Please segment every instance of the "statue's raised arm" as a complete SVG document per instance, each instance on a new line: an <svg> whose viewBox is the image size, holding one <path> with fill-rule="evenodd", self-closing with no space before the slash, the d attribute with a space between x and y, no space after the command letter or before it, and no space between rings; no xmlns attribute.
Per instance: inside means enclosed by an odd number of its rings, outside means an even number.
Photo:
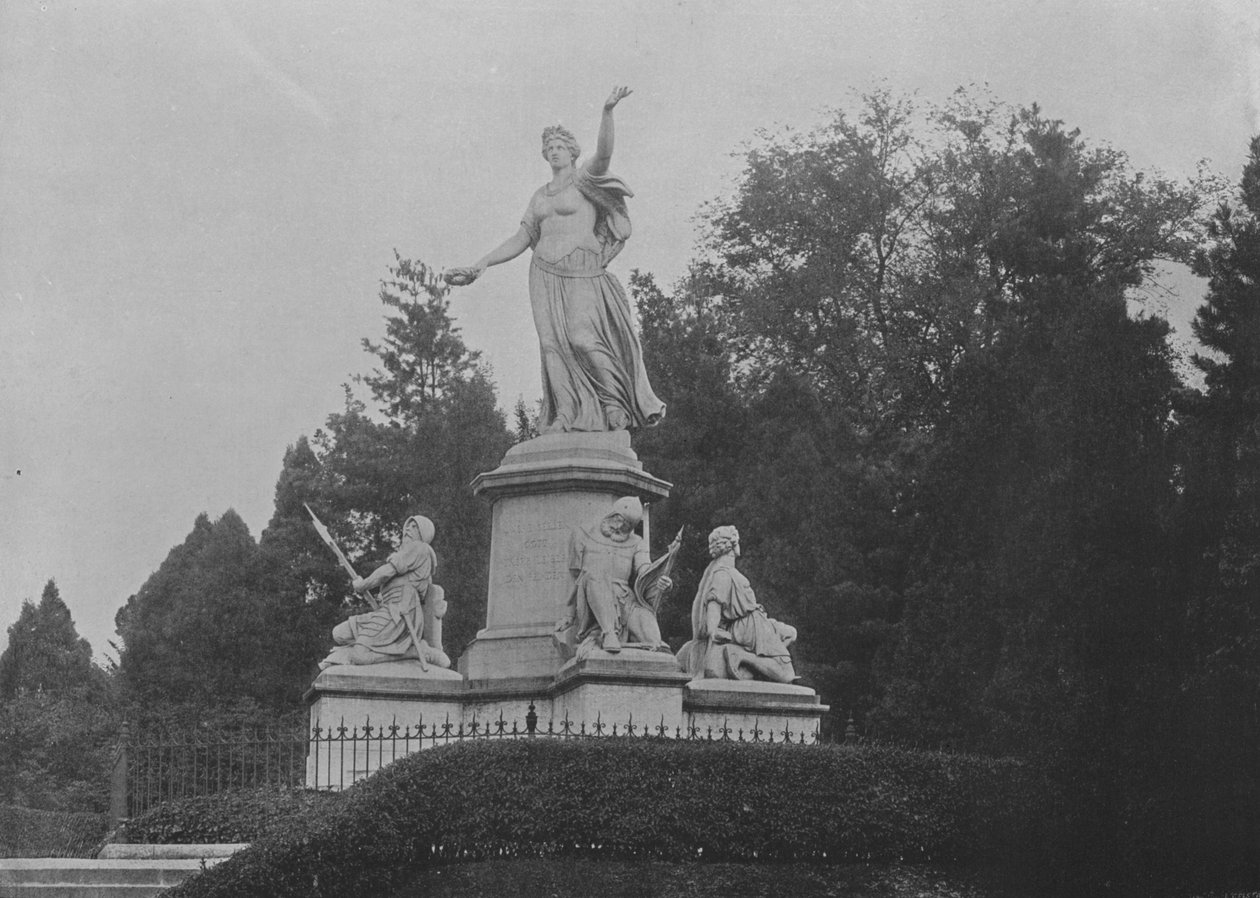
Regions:
<svg viewBox="0 0 1260 898"><path fill-rule="evenodd" d="M448 269L443 278L453 286L472 284L488 267L507 262L532 248L529 293L542 356L543 400L541 423L544 432L626 430L657 423L665 414L665 405L655 395L648 380L628 301L619 281L605 269L630 236L631 228L625 200L634 194L621 180L608 172L614 144L613 110L632 90L618 85L604 103L595 152L586 166L576 165L581 151L574 134L558 124L543 130L541 152L551 169L551 180L532 194L516 233L470 266Z"/></svg>
<svg viewBox="0 0 1260 898"><path fill-rule="evenodd" d="M592 175L602 175L607 172L612 156L614 145L614 130L613 111L617 104L632 92L630 88L622 86L614 87L604 104L595 153L588 165L588 169Z"/></svg>

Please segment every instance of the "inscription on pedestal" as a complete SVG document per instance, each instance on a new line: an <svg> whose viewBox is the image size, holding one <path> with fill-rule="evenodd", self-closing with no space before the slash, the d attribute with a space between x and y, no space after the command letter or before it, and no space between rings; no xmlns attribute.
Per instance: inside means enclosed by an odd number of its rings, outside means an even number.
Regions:
<svg viewBox="0 0 1260 898"><path fill-rule="evenodd" d="M562 648L556 640L556 624L569 615L567 607L574 581L569 568L570 539L573 528L589 526L608 512L619 497L636 496L646 503L668 496L669 484L645 472L630 446L630 436L624 431L589 433L551 433L514 446L497 469L478 475L473 484L474 493L492 501L492 524L486 626L461 657L460 670L471 680L551 676L563 663Z"/></svg>
<svg viewBox="0 0 1260 898"><path fill-rule="evenodd" d="M543 496L507 497L496 503L487 622L490 628L533 627L552 627L562 617L572 583L572 576L569 570L569 541L573 527L584 523L609 505L610 499L605 495L570 492Z"/></svg>
<svg viewBox="0 0 1260 898"><path fill-rule="evenodd" d="M545 520L531 526L528 521L520 522L503 532L506 554L496 572L495 586L510 587L549 583L570 578L567 569L570 528L563 521Z"/></svg>

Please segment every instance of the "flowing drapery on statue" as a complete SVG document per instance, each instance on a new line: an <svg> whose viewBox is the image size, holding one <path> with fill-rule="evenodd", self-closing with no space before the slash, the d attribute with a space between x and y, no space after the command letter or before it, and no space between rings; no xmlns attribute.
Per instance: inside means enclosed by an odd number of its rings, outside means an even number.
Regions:
<svg viewBox="0 0 1260 898"><path fill-rule="evenodd" d="M606 263L619 251L630 229L623 198L632 194L616 177L594 177L584 165L569 186L552 197L542 187L533 197L522 221L534 250L529 276L530 301L540 349L542 386L541 420L546 431L601 431L641 427L659 421L665 406L655 395L648 380L628 298L617 278L606 270ZM597 207L594 245L540 240L547 218L563 214L583 198Z"/></svg>
<svg viewBox="0 0 1260 898"><path fill-rule="evenodd" d="M709 536L711 562L702 576L692 608L693 639L677 653L680 666L697 678L760 680L789 683L797 679L788 648L797 636L795 628L769 618L757 600L749 581L734 565L739 553L739 536L735 527L717 527Z"/></svg>
<svg viewBox="0 0 1260 898"><path fill-rule="evenodd" d="M368 664L411 659L445 668L451 665L441 646L441 623L447 605L442 588L432 582L437 559L430 544L434 534L433 523L420 515L406 519L399 548L367 578L354 578L355 592L364 593L380 587L373 611L352 616L334 628L332 636L336 645L320 664L321 669L335 665Z"/></svg>
<svg viewBox="0 0 1260 898"><path fill-rule="evenodd" d="M575 165L581 150L571 132L557 125L543 131L543 153L554 173L551 181L534 192L516 234L475 264L446 272L445 281L454 285L470 284L489 266L508 261L530 248L533 252L529 276L529 296L540 346L543 404L540 421L543 432L624 430L655 424L665 414L665 406L650 387L628 299L619 281L605 269L632 233L625 200L633 194L623 181L607 172L613 145L612 109L630 90L618 87L605 104L595 155L580 168Z"/></svg>

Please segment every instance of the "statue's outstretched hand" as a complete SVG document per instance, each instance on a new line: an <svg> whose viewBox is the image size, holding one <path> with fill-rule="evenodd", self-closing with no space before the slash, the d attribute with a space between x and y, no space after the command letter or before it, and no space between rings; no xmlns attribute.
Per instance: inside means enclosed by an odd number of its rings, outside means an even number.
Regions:
<svg viewBox="0 0 1260 898"><path fill-rule="evenodd" d="M459 267L448 270L443 275L443 280L449 285L458 287L472 284L485 270L485 266L470 266L466 267Z"/></svg>
<svg viewBox="0 0 1260 898"><path fill-rule="evenodd" d="M632 93L632 89L624 86L615 86L604 104L604 110L611 110L623 99L627 96Z"/></svg>

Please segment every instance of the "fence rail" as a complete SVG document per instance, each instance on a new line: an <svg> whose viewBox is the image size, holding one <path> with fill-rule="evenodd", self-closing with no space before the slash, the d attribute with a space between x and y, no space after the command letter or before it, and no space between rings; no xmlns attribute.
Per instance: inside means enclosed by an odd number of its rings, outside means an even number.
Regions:
<svg viewBox="0 0 1260 898"><path fill-rule="evenodd" d="M764 730L760 728L675 726L628 721L609 724L598 717L594 723L572 721L567 717L540 722L532 702L523 722L500 717L486 721L456 721L374 724L369 718L360 726L347 725L344 719L328 727L319 722L309 730L302 726L206 734L202 732L132 731L125 723L120 735L112 783L111 810L116 821L136 816L165 801L208 795L229 789L257 787L343 789L374 771L419 750L469 741L511 739L665 738L684 741L813 744L824 740L818 731ZM858 738L851 718L840 741L850 742Z"/></svg>
<svg viewBox="0 0 1260 898"><path fill-rule="evenodd" d="M124 724L116 759L111 806L115 816L134 817L163 802L218 793L229 789L268 786L297 788L305 784L309 737L304 726L216 732L133 731Z"/></svg>

